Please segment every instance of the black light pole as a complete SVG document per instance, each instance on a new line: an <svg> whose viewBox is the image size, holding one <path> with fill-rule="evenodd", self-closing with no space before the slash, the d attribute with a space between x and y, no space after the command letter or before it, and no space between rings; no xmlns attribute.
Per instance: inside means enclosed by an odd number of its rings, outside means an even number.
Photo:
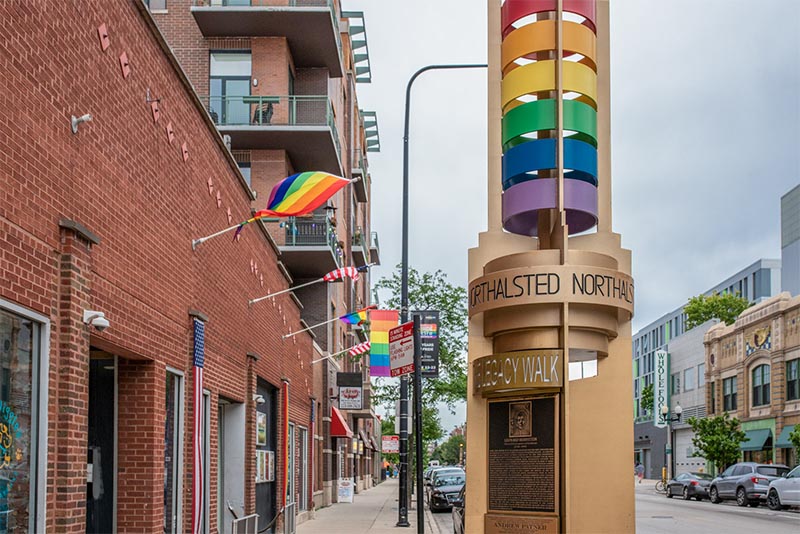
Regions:
<svg viewBox="0 0 800 534"><path fill-rule="evenodd" d="M409 309L408 294L408 217L409 184L408 173L410 106L412 84L422 73L431 70L486 68L488 64L442 64L423 67L414 73L407 84L405 106L403 169L402 243L401 314L401 323L407 322ZM409 381L406 374L400 378L400 463L399 516L397 527L410 527L408 520L408 397ZM416 351L414 377L415 387L416 451L417 459L416 472L417 494L417 515L418 533L424 533L423 483L421 458L422 458L422 428L421 378Z"/></svg>

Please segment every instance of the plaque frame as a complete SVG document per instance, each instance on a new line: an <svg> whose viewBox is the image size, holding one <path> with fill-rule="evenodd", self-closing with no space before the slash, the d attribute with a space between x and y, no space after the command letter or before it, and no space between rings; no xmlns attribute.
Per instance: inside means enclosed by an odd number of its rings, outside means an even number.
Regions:
<svg viewBox="0 0 800 534"><path fill-rule="evenodd" d="M533 393L524 395L518 393L514 395L504 395L486 399L488 409L491 404L500 402L507 403L532 401L546 399L553 399L554 403L553 418L554 478L554 512L520 511L498 510L490 507L490 494L488 483L490 479L489 462L486 462L485 480L487 481L485 522L489 515L496 516L507 516L539 518L554 518L559 526L561 522L561 480L562 476L561 461L561 443L562 445L560 420L561 402L561 395L557 393ZM489 413L487 409L486 426L486 450L488 455L490 445L489 441L491 433Z"/></svg>

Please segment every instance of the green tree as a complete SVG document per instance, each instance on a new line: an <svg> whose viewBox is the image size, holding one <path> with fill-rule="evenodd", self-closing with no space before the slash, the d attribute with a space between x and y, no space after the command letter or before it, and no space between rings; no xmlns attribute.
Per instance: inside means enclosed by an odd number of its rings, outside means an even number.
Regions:
<svg viewBox="0 0 800 534"><path fill-rule="evenodd" d="M467 293L465 288L447 282L447 275L440 270L433 273L420 273L413 268L409 270L409 310L438 310L440 314L439 341L440 345L439 358L439 379L424 379L423 392L423 402L425 406L433 406L439 402L444 402L452 409L456 402L466 400L467 378L467 362L466 357L468 321L467 312ZM401 265L391 277L381 279L375 286L378 290L390 291L390 297L386 299L385 304L388 308L400 309L401 291ZM399 397L399 386L395 381L389 382L376 378L375 393L376 402L387 407L393 407L395 402Z"/></svg>
<svg viewBox="0 0 800 534"><path fill-rule="evenodd" d="M653 384L649 384L642 389L641 395L641 399L640 403L642 410L648 413L652 413L654 405L654 388Z"/></svg>
<svg viewBox="0 0 800 534"><path fill-rule="evenodd" d="M459 464L461 457L461 449L463 445L464 455L466 455L466 446L465 437L462 435L456 434L451 436L444 442L436 448L432 455L432 459L437 459L444 465L454 465Z"/></svg>
<svg viewBox="0 0 800 534"><path fill-rule="evenodd" d="M702 324L711 319L716 318L728 325L732 324L741 313L751 305L749 301L738 294L726 293L721 294L714 292L711 296L701 295L690 298L684 310L687 316L686 328L690 329Z"/></svg>
<svg viewBox="0 0 800 534"><path fill-rule="evenodd" d="M699 419L692 417L687 421L696 435L691 440L697 451L697 455L713 463L716 468L721 471L738 460L740 455L740 443L747 440L746 435L740 428L740 421L736 418L732 418L725 412L721 415L716 417Z"/></svg>
<svg viewBox="0 0 800 534"><path fill-rule="evenodd" d="M789 435L789 440L791 444L792 444L796 451L798 456L800 456L800 424L796 424L792 430Z"/></svg>

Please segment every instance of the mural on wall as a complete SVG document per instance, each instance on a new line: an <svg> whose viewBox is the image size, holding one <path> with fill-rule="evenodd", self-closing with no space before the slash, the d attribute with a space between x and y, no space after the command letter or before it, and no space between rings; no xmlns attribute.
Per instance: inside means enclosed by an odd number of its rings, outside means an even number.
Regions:
<svg viewBox="0 0 800 534"><path fill-rule="evenodd" d="M745 342L746 356L749 356L758 350L771 350L771 328L767 326L762 328L757 329L748 335L746 337Z"/></svg>

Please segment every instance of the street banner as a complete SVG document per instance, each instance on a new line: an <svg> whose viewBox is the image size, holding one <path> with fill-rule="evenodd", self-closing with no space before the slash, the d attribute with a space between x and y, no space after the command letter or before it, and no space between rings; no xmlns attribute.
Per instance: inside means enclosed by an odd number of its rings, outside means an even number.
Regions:
<svg viewBox="0 0 800 534"><path fill-rule="evenodd" d="M389 345L390 367L391 377L397 377L414 372L414 340L413 336L414 324L412 320L389 330Z"/></svg>
<svg viewBox="0 0 800 534"><path fill-rule="evenodd" d="M382 436L382 453L399 453L399 436L395 435L390 435L388 436Z"/></svg>
<svg viewBox="0 0 800 534"><path fill-rule="evenodd" d="M667 426L661 415L662 406L667 406L669 409L669 384L670 372L669 365L669 354L665 351L661 350L655 352L655 357L654 400L653 407L654 427L663 428Z"/></svg>
<svg viewBox="0 0 800 534"><path fill-rule="evenodd" d="M420 370L422 378L439 378L439 348L440 344L439 339L440 312L434 310L412 311L412 320L414 316L420 316Z"/></svg>
<svg viewBox="0 0 800 534"><path fill-rule="evenodd" d="M337 385L339 389L339 408L346 410L359 410L363 409L362 401L363 397L362 373L337 373L337 374Z"/></svg>

